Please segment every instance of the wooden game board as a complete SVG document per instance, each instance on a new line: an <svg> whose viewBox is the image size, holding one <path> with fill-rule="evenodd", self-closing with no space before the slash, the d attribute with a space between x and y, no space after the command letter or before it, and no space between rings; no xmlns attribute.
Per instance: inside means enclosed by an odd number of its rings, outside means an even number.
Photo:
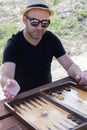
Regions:
<svg viewBox="0 0 87 130"><path fill-rule="evenodd" d="M46 88L41 90L37 93L27 96L23 98L14 100L15 101L5 102L5 104L6 108L10 111L19 119L30 128L31 125L31 130L84 130L84 125L86 125L87 121L86 116L87 99L86 92L82 90L79 89L71 83L65 83L67 84L63 84L63 85L50 88L50 89L46 87ZM83 115L79 114L79 112L83 113ZM79 103L79 101L81 103L81 107ZM65 106L66 103L68 107ZM73 109L71 108L76 107ZM70 110L69 108L70 105ZM84 104L84 108L83 106ZM79 111L76 111L77 110Z"/></svg>
<svg viewBox="0 0 87 130"><path fill-rule="evenodd" d="M61 104L70 109L70 108L74 111L78 113L86 118L87 118L87 90L78 85L76 85L72 83L67 83L58 87L53 88L48 90L46 90L46 96L50 97L52 100Z"/></svg>

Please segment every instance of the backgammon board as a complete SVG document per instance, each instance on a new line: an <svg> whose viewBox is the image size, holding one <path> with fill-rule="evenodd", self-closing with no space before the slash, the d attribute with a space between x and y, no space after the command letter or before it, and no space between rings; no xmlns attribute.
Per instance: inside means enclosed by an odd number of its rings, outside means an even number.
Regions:
<svg viewBox="0 0 87 130"><path fill-rule="evenodd" d="M12 101L6 102L5 103L6 108L26 125L29 129L30 130L87 130L87 91L83 89L80 89L79 85L74 84L70 82L69 82L58 86L42 88L39 91L24 97Z"/></svg>
<svg viewBox="0 0 87 130"><path fill-rule="evenodd" d="M44 91L46 96L48 97L55 102L57 102L66 107L70 109L70 108L76 112L83 116L87 119L87 89L86 89L82 86L72 83L69 82L63 85L57 86L54 88L46 89L48 90Z"/></svg>

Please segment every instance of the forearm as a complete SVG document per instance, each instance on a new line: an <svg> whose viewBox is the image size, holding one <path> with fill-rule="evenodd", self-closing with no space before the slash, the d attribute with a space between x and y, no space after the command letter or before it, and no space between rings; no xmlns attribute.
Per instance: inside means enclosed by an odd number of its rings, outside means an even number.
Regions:
<svg viewBox="0 0 87 130"><path fill-rule="evenodd" d="M7 99L12 99L17 95L20 90L20 87L16 80L14 79L15 73L15 66L17 66L13 63L9 62L5 63L4 63L2 71L1 80L1 85L3 88L4 95L5 95Z"/></svg>
<svg viewBox="0 0 87 130"><path fill-rule="evenodd" d="M82 72L79 66L75 64L72 64L67 71L68 73L72 78L76 79L76 76L81 74Z"/></svg>
<svg viewBox="0 0 87 130"><path fill-rule="evenodd" d="M3 88L6 84L8 79L12 79L10 77L6 76L1 76L1 80L0 83L1 81L1 85Z"/></svg>
<svg viewBox="0 0 87 130"><path fill-rule="evenodd" d="M14 79L15 71L15 67L16 65L15 64L10 62L7 62L3 64L2 68L1 81L1 85L2 87L5 86L8 79Z"/></svg>
<svg viewBox="0 0 87 130"><path fill-rule="evenodd" d="M7 80L10 79L14 79L14 73L12 71L8 71L8 68L7 70L3 69L2 70L1 79L0 83L1 81L1 86L3 87L7 84Z"/></svg>

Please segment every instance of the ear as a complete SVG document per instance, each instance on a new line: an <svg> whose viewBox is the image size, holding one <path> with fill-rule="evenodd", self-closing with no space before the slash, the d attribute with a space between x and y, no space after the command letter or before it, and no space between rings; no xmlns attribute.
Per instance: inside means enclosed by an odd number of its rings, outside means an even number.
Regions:
<svg viewBox="0 0 87 130"><path fill-rule="evenodd" d="M22 19L24 24L26 24L26 17L23 15Z"/></svg>

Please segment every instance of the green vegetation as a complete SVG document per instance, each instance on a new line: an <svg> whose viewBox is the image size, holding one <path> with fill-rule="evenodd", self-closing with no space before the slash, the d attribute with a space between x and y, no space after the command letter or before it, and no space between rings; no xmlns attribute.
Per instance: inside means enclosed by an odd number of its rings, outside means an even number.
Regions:
<svg viewBox="0 0 87 130"><path fill-rule="evenodd" d="M85 0L80 0L81 3L85 3L87 1Z"/></svg>
<svg viewBox="0 0 87 130"><path fill-rule="evenodd" d="M78 10L76 13L78 20L83 20L83 18L87 18L87 10Z"/></svg>
<svg viewBox="0 0 87 130"><path fill-rule="evenodd" d="M8 23L8 24L0 26L0 40L2 40L1 44L3 41L3 40L11 36L13 32L14 34L17 30L17 25L12 23Z"/></svg>
<svg viewBox="0 0 87 130"><path fill-rule="evenodd" d="M0 26L0 58L1 60L2 58L3 49L6 43L8 38L14 33L17 31L17 25L12 23L9 23L5 25L2 24L2 26ZM0 63L1 63L1 61L0 59Z"/></svg>
<svg viewBox="0 0 87 130"><path fill-rule="evenodd" d="M63 28L62 19L57 17L58 16L54 16L54 17L51 21L51 23L49 29L53 31L56 35L61 35L61 31Z"/></svg>
<svg viewBox="0 0 87 130"><path fill-rule="evenodd" d="M59 0L51 0L52 5L54 5L58 4ZM49 2L50 4L50 1Z"/></svg>

